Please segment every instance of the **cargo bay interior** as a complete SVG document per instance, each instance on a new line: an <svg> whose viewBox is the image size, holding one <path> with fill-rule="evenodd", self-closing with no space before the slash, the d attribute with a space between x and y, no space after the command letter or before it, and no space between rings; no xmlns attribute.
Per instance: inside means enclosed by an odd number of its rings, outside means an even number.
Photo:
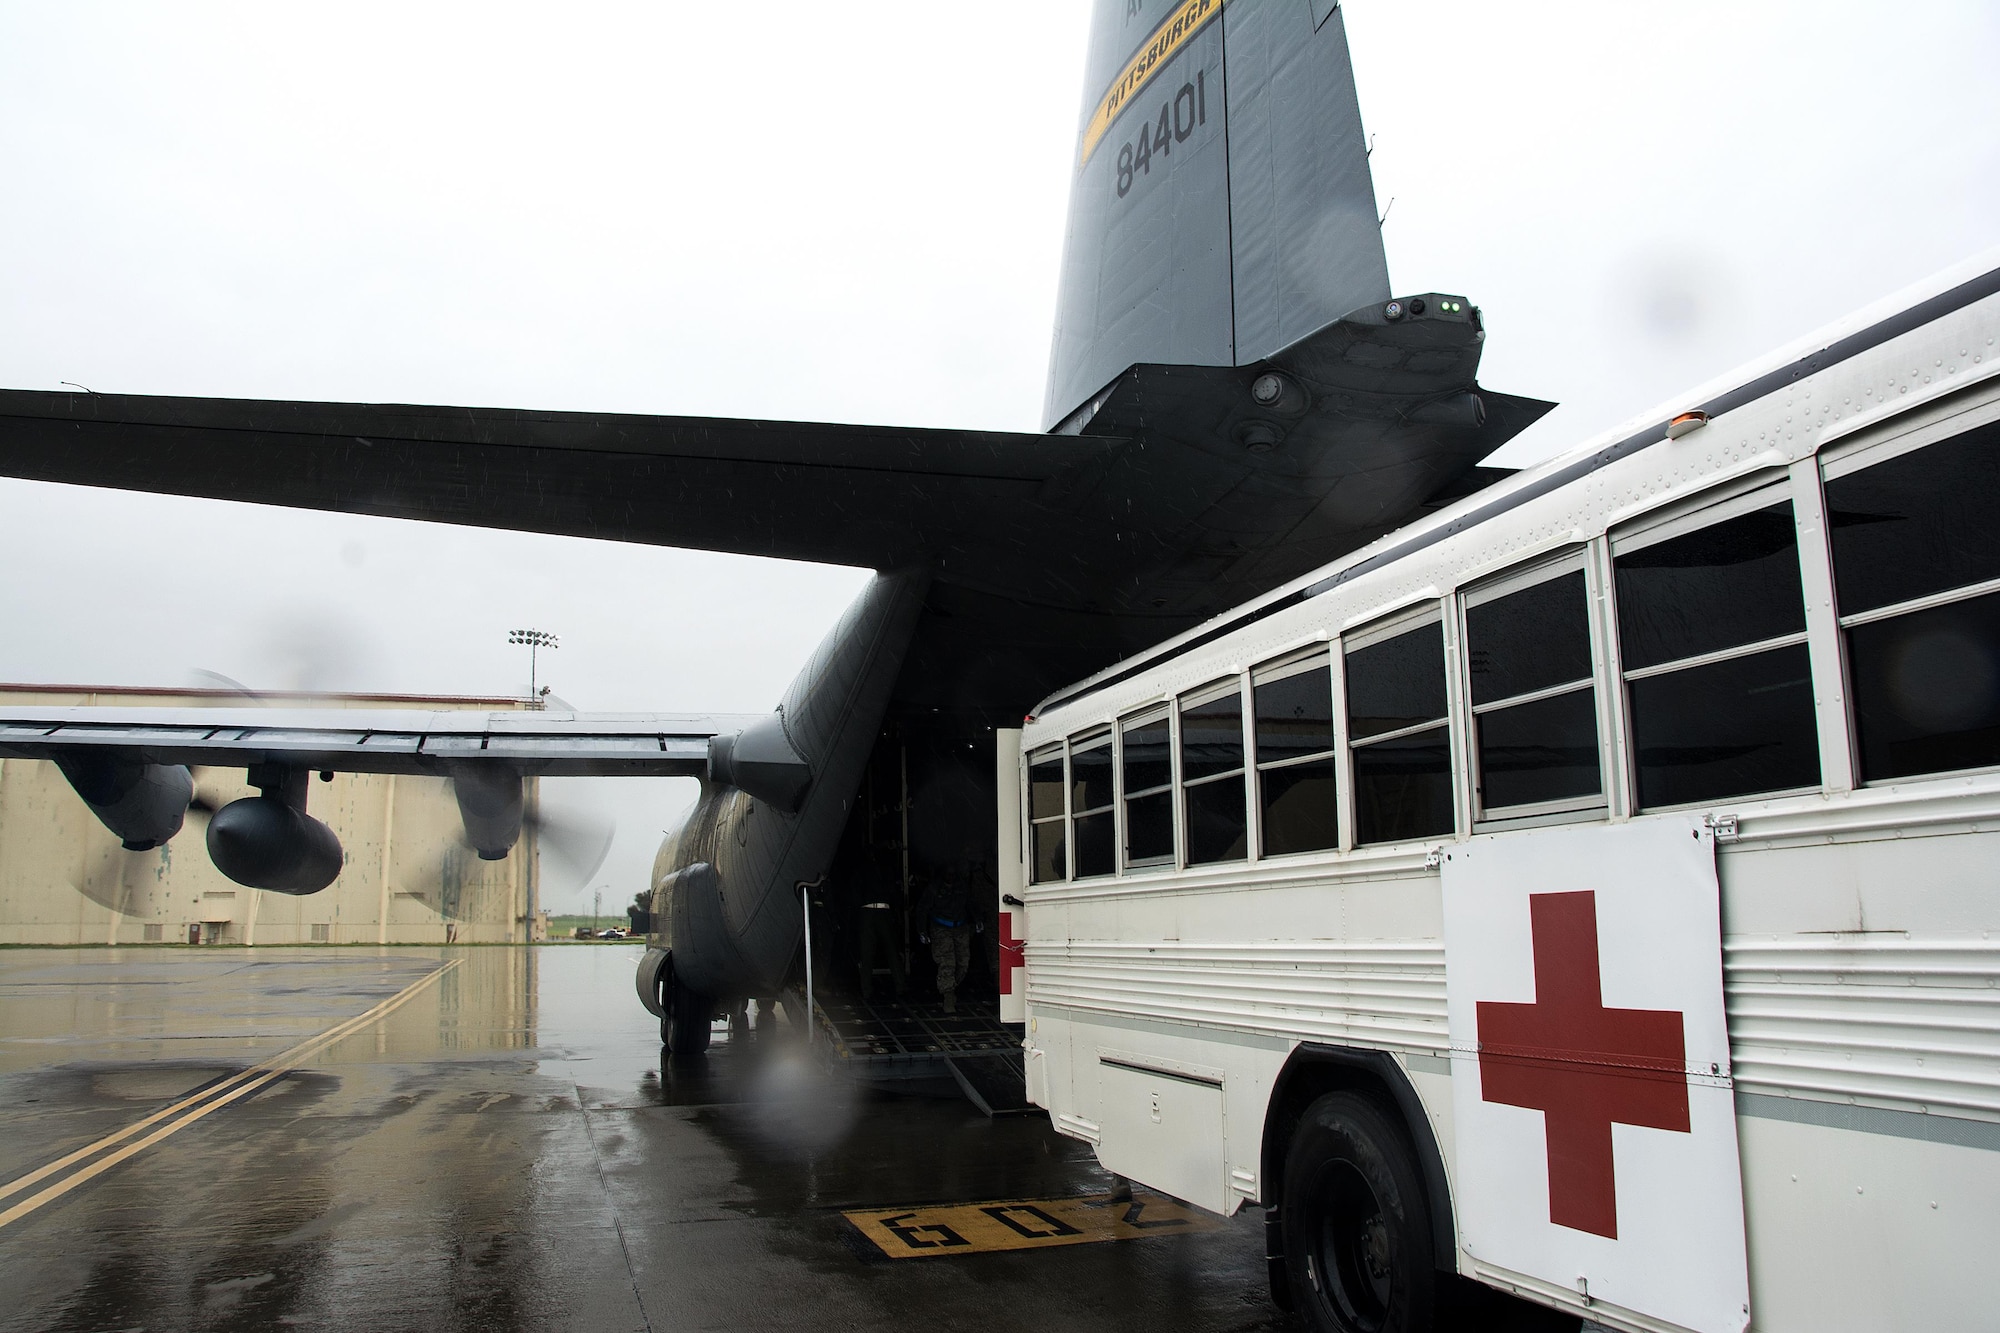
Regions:
<svg viewBox="0 0 2000 1333"><path fill-rule="evenodd" d="M950 1081L989 1114L1024 1109L1018 1028L999 1023L998 936L994 921L997 786L993 729L917 716L891 719L877 737L836 855L822 881L811 889L811 940L816 1008L842 1062L871 1080L930 1081L945 1089ZM969 946L954 993L941 993L938 961L929 942L942 928L933 918L941 909L966 916L960 934Z"/></svg>

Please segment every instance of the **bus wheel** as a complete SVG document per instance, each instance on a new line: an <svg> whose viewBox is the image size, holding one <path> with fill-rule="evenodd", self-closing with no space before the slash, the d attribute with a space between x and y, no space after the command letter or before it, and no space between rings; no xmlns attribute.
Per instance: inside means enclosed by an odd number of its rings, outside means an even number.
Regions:
<svg viewBox="0 0 2000 1333"><path fill-rule="evenodd" d="M1436 1294L1430 1226L1420 1179L1400 1127L1370 1099L1343 1091L1322 1096L1307 1108L1292 1139L1284 1165L1282 1225L1294 1306L1314 1329L1331 1333L1419 1333L1432 1327Z"/></svg>

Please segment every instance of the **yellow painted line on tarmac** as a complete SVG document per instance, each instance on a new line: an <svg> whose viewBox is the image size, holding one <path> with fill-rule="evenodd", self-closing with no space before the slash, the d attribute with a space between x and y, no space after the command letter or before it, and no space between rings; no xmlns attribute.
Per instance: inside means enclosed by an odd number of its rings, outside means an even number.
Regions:
<svg viewBox="0 0 2000 1333"><path fill-rule="evenodd" d="M1157 1194L1135 1190L1131 1199L1065 1198L971 1203L897 1209L849 1210L842 1215L890 1258L932 1257L1033 1249L1213 1231L1223 1225L1219 1218Z"/></svg>
<svg viewBox="0 0 2000 1333"><path fill-rule="evenodd" d="M6 1226L225 1105L258 1090L325 1051L340 1040L379 1021L457 967L462 960L452 959L377 1005L265 1061L190 1096L66 1156L0 1186L0 1198L7 1197L110 1149L163 1120L171 1122L140 1139L114 1151L0 1213L0 1227Z"/></svg>

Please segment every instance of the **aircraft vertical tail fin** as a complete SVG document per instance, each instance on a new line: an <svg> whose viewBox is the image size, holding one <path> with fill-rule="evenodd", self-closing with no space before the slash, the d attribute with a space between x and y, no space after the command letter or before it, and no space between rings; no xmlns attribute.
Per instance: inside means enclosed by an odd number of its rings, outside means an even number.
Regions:
<svg viewBox="0 0 2000 1333"><path fill-rule="evenodd" d="M1239 365L1259 360L1363 306L1389 297L1388 277L1342 19L1333 0L1096 0L1045 415L1051 429L1131 364Z"/></svg>

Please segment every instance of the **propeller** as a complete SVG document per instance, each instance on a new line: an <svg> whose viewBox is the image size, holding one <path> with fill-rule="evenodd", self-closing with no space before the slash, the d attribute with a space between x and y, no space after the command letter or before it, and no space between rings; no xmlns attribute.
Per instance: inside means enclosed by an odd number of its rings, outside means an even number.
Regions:
<svg viewBox="0 0 2000 1333"><path fill-rule="evenodd" d="M191 767L190 771L196 783L187 808L190 815L204 821L212 817L228 801L215 794L212 788L204 788L201 776L211 770L203 767Z"/></svg>
<svg viewBox="0 0 2000 1333"><path fill-rule="evenodd" d="M190 673L197 688L235 694L254 704L261 706L267 704L266 696L252 689L243 683L221 673L203 668L193 668Z"/></svg>
<svg viewBox="0 0 2000 1333"><path fill-rule="evenodd" d="M253 640L248 646L251 659L260 664L255 674L261 679L278 682L274 691L294 695L326 695L356 688L358 682L377 673L376 639L371 626L330 603L294 602L280 609L274 608L255 618ZM224 689L237 685L224 676L216 682ZM255 697L256 692L236 687L239 692ZM218 673L201 672L213 678Z"/></svg>
<svg viewBox="0 0 2000 1333"><path fill-rule="evenodd" d="M114 843L104 853L97 875L86 871L80 879L69 881L71 887L82 897L114 913L123 914L129 905L134 873L144 873L139 864L140 857L154 857L154 851L137 852L121 848Z"/></svg>
<svg viewBox="0 0 2000 1333"><path fill-rule="evenodd" d="M534 831L538 851L551 854L565 871L575 876L579 882L586 882L595 875L607 857L616 835L616 821L587 814L567 811L559 813L542 810L524 814L523 829Z"/></svg>
<svg viewBox="0 0 2000 1333"><path fill-rule="evenodd" d="M507 855L520 856L530 834L536 851L563 874L584 883L601 867L616 836L616 822L587 812L527 808L519 816L520 837L515 840ZM469 877L480 863L478 847L462 827L458 839L420 863L399 862L394 878L399 886L414 891L446 920L464 920L466 904L461 900Z"/></svg>

